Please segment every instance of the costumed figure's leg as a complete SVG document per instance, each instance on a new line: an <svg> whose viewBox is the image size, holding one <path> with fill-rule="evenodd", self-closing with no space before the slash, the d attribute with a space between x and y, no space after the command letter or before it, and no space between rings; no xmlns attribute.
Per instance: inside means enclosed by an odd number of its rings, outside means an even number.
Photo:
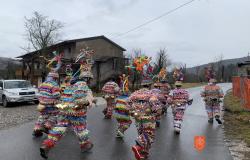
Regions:
<svg viewBox="0 0 250 160"><path fill-rule="evenodd" d="M213 110L213 106L209 105L206 104L205 107L208 117L208 121L209 123L213 123L213 117L214 119Z"/></svg>
<svg viewBox="0 0 250 160"><path fill-rule="evenodd" d="M181 130L181 126L183 121L183 118L185 110L182 106L180 107L176 107L174 115L174 129L177 134L179 134Z"/></svg>
<svg viewBox="0 0 250 160"><path fill-rule="evenodd" d="M163 104L162 109L162 115L166 115L167 114L167 110L169 106L168 105L166 101L163 101L162 104Z"/></svg>
<svg viewBox="0 0 250 160"><path fill-rule="evenodd" d="M45 140L44 140L40 149L40 153L43 158L48 158L48 154L49 150L55 146L56 144L61 138L65 133L69 125L69 120L62 116L60 116L60 117L57 124L56 124L54 128L53 128L49 131L48 138Z"/></svg>
<svg viewBox="0 0 250 160"><path fill-rule="evenodd" d="M172 113L173 117L175 117L176 111L176 106L175 105L171 105Z"/></svg>
<svg viewBox="0 0 250 160"><path fill-rule="evenodd" d="M48 115L49 115L47 120L46 120L44 124L45 130L46 133L50 132L48 131L50 130L57 124L57 120L58 110L56 107L52 106L48 107L47 106L48 111Z"/></svg>
<svg viewBox="0 0 250 160"><path fill-rule="evenodd" d="M129 115L127 119L117 119L118 124L117 135L118 138L123 138L124 136L125 131L129 128L132 122L130 119Z"/></svg>
<svg viewBox="0 0 250 160"><path fill-rule="evenodd" d="M160 127L160 123L162 115L162 109L163 111L162 107L158 109L155 117L156 121L156 127Z"/></svg>
<svg viewBox="0 0 250 160"><path fill-rule="evenodd" d="M107 101L107 107L104 112L106 112L104 114L106 119L111 119L112 116L115 103L115 99L113 98L108 98Z"/></svg>
<svg viewBox="0 0 250 160"><path fill-rule="evenodd" d="M138 136L136 142L136 146L135 144L132 148L132 152L133 150L136 159L138 160L147 159L149 152L150 149L155 137L155 119L156 118L152 117L148 119L146 119L141 121L140 127L138 130Z"/></svg>
<svg viewBox="0 0 250 160"><path fill-rule="evenodd" d="M219 104L215 104L213 107L213 114L215 118L218 123L218 124L222 124L222 122L220 118L221 113L220 115L221 111L220 104L218 103Z"/></svg>
<svg viewBox="0 0 250 160"><path fill-rule="evenodd" d="M39 114L40 114L37 121L35 122L35 126L33 132L33 136L38 137L42 136L46 129L45 128L45 124L49 116L48 114L44 112L40 112Z"/></svg>
<svg viewBox="0 0 250 160"><path fill-rule="evenodd" d="M89 139L89 133L90 135L88 128L87 130L87 125L86 116L82 117L78 117L74 120L72 121L71 119L73 129L75 133L78 138L81 150L81 152L86 152L92 149L93 148L93 144Z"/></svg>
<svg viewBox="0 0 250 160"><path fill-rule="evenodd" d="M121 97L119 100L118 98L116 104L115 109L114 116L116 119L118 124L117 133L117 138L122 138L124 137L124 133L130 126L132 122L131 119L129 109L127 107L127 103L125 99L124 101Z"/></svg>

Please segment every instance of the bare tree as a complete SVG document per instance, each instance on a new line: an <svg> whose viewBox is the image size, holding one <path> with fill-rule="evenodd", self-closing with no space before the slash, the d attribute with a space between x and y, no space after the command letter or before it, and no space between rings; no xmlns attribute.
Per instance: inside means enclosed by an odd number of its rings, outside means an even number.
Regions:
<svg viewBox="0 0 250 160"><path fill-rule="evenodd" d="M63 28L63 24L62 23L58 21L53 19L49 19L48 17L41 14L37 12L34 12L32 17L30 18L25 17L25 23L24 21L25 31L25 38L27 39L29 47L31 44L32 49L38 50L43 49L49 46L54 44L59 41L60 34L60 30Z"/></svg>
<svg viewBox="0 0 250 160"><path fill-rule="evenodd" d="M26 16L24 21L25 31L25 39L26 39L28 43L28 47L23 47L23 48L26 52L30 52L32 50L37 50L39 54L38 55L46 57L45 55L47 47L59 42L60 35L60 31L63 27L62 23L54 19L49 19L48 17L41 14L37 12L34 12L32 17L28 18ZM28 71L28 75L30 75L30 80L32 81L33 80L34 70L34 59L39 57L32 56L31 60L25 65L28 65L29 70ZM43 61L40 60L41 64L43 65L42 70L42 75L46 75L46 69L45 64L46 62L42 60Z"/></svg>
<svg viewBox="0 0 250 160"><path fill-rule="evenodd" d="M216 73L218 82L219 81L224 81L224 66L222 62L223 62L224 55L223 54L219 54L221 55L216 56L214 62L215 60L215 67L217 72Z"/></svg>
<svg viewBox="0 0 250 160"><path fill-rule="evenodd" d="M166 67L171 65L171 61L168 54L167 55L167 51L164 47L163 49L160 49L157 53L156 61L154 67L154 72L155 74L159 72L161 69L162 68L166 68Z"/></svg>
<svg viewBox="0 0 250 160"><path fill-rule="evenodd" d="M134 48L132 51L134 57L138 57L142 55L142 49L140 48Z"/></svg>
<svg viewBox="0 0 250 160"><path fill-rule="evenodd" d="M202 81L200 79L200 69L201 69L200 65L197 65L195 68L197 80L198 82Z"/></svg>

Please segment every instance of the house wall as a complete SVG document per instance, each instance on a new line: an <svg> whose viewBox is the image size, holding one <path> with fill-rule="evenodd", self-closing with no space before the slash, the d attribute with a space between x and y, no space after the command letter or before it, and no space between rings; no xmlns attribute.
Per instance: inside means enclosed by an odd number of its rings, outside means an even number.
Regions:
<svg viewBox="0 0 250 160"><path fill-rule="evenodd" d="M94 54L94 59L98 59L106 56L113 57L123 57L123 51L119 48L114 45L103 39L96 39L92 40L85 41L79 42L77 42L76 45L75 50L76 48L76 54L78 54L80 49L88 47L91 49L93 49L95 53Z"/></svg>
<svg viewBox="0 0 250 160"><path fill-rule="evenodd" d="M100 72L99 77L100 85L109 78L113 75L117 75L121 74L124 68L124 64L122 59L123 57L123 53L122 49L105 40L105 39L100 38L98 39L97 39L81 41L75 43L71 43L64 45L58 46L54 48L50 48L46 53L47 53L51 56L52 56L51 52L53 51L64 52L64 54L63 58L67 59L68 60L74 60L75 58L79 53L80 49L88 47L94 50L94 54L93 59L96 60L100 61L101 59L100 66ZM41 64L37 64L42 61L42 59L38 57L35 61L34 66L34 72L33 70L34 75L33 77L32 84L39 86L39 85L44 78L42 78L42 72L43 68ZM97 69L96 62L93 66L92 71L94 75L94 78L92 82L92 86L95 86L97 83ZM59 73L61 73L60 78L62 81L64 78L65 74L64 67L62 67ZM109 57L110 59L103 61L102 62L103 57ZM113 58L117 58L116 60Z"/></svg>

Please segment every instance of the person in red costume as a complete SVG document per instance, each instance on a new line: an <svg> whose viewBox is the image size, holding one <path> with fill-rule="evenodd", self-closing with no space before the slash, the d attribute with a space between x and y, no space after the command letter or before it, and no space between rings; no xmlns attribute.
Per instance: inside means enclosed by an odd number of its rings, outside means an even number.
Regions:
<svg viewBox="0 0 250 160"><path fill-rule="evenodd" d="M137 128L138 136L136 140L136 144L132 147L132 152L133 150L136 159L139 160L147 159L149 155L149 151L153 142L154 142L155 135L156 121L157 111L158 111L160 107L160 103L157 97L149 90L150 86L147 84L142 86L145 87L131 94L129 98L129 103L131 106L131 110L133 114L132 114L135 119L135 123Z"/></svg>
<svg viewBox="0 0 250 160"><path fill-rule="evenodd" d="M219 99L223 98L224 95L222 90L221 89L217 84L216 86L216 80L214 79L210 79L209 82L209 84L205 86L200 96L204 98L205 106L208 116L208 121L209 123L213 123L214 118L218 123L218 124L222 124L222 122L220 118L221 116L221 110L220 106L221 100Z"/></svg>
<svg viewBox="0 0 250 160"><path fill-rule="evenodd" d="M172 94L170 98L169 99L169 103L171 104L174 121L173 122L174 126L174 130L176 134L178 134L180 133L183 120L183 117L188 104L191 105L191 101L189 99L189 95L188 91L182 88L182 82L180 81L176 81L175 84L176 88L172 91Z"/></svg>
<svg viewBox="0 0 250 160"><path fill-rule="evenodd" d="M115 84L114 78L112 78L106 83L105 83L102 89L102 91L104 94L104 96L103 96L107 102L107 106L106 107L103 111L104 117L106 119L111 119L113 114L113 110L115 107L116 100L115 102L116 97L121 93L120 88L116 82Z"/></svg>

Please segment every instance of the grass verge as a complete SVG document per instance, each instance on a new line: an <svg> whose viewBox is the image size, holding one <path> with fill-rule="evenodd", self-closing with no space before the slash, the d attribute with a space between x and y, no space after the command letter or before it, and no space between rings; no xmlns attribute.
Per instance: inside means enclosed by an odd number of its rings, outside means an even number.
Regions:
<svg viewBox="0 0 250 160"><path fill-rule="evenodd" d="M240 99L232 95L232 92L228 92L225 96L224 101L225 112L224 117L224 123L226 136L231 139L231 138L236 139L244 140L247 144L249 148L250 146L250 112L244 110L242 106L241 107Z"/></svg>
<svg viewBox="0 0 250 160"><path fill-rule="evenodd" d="M188 89L186 88L198 87L206 85L208 83L183 83L183 88L185 88Z"/></svg>

